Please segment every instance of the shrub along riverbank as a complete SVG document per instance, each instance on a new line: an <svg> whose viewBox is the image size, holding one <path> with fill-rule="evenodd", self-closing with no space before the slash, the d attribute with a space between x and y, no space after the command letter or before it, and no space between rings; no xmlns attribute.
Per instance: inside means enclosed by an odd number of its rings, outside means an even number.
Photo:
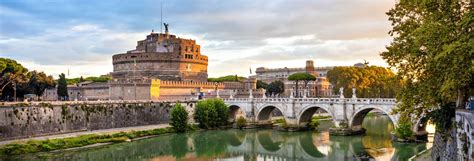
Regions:
<svg viewBox="0 0 474 161"><path fill-rule="evenodd" d="M86 146L95 144L100 143L116 143L128 141L132 139L150 136L155 136L164 134L168 133L172 133L176 132L173 128L167 127L169 128L164 128L149 130L139 131L123 132L112 134L103 134L105 135L94 134L84 135L76 137L64 138L59 139L39 140L31 140L27 142L21 143L13 143L5 145L0 148L0 156L16 155L21 154L41 152L47 152L66 149ZM192 131L196 129L193 125L192 127L189 127L188 131Z"/></svg>

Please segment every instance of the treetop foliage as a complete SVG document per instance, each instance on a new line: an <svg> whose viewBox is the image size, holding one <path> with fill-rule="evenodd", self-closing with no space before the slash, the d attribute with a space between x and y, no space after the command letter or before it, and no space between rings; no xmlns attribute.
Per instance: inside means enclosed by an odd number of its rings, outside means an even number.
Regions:
<svg viewBox="0 0 474 161"><path fill-rule="evenodd" d="M213 128L225 125L227 125L229 117L229 109L227 105L225 104L223 100L219 99L205 99L207 100L202 100L197 103L194 115L194 119L199 123L199 127L204 129Z"/></svg>
<svg viewBox="0 0 474 161"><path fill-rule="evenodd" d="M178 132L185 132L188 126L188 113L184 107L179 103L176 103L172 109L170 115L171 115L170 120L170 125Z"/></svg>
<svg viewBox="0 0 474 161"><path fill-rule="evenodd" d="M308 73L293 73L295 74L291 74L288 78L288 80L297 81L312 81L316 80L316 77Z"/></svg>
<svg viewBox="0 0 474 161"><path fill-rule="evenodd" d="M278 81L271 82L267 87L266 91L269 95L273 95L280 94L284 92L284 84L283 82L278 80Z"/></svg>
<svg viewBox="0 0 474 161"><path fill-rule="evenodd" d="M68 96L67 83L67 79L66 81L65 75L66 74L62 73L59 75L57 91L58 97L62 100L67 100Z"/></svg>
<svg viewBox="0 0 474 161"><path fill-rule="evenodd" d="M473 4L456 0L434 1L414 1L402 0L387 12L393 28L389 33L394 39L392 43L386 47L388 51L381 53L382 58L385 59L390 66L397 69L399 75L403 82L403 85L397 97L401 103L395 112L399 112L403 115L420 115L436 109L441 105L456 101L458 109L464 105L464 101L468 95L473 95L474 79L474 65L473 56L474 34L473 30L474 22L474 13L472 12Z"/></svg>
<svg viewBox="0 0 474 161"><path fill-rule="evenodd" d="M45 89L50 88L55 86L54 80L52 76L47 76L44 72L30 71L19 63L14 60L6 58L0 58L0 99L10 101L8 100L13 100L14 94L14 87L16 87L16 96L21 99L26 94L35 94L38 96L42 95Z"/></svg>
<svg viewBox="0 0 474 161"><path fill-rule="evenodd" d="M346 98L351 97L352 93L352 88L356 88L356 93L357 97L364 98L372 97L373 98L393 98L401 84L394 73L390 70L382 67L374 66L368 66L363 68L359 67L336 67L331 70L327 71L327 77L333 86L333 91L338 93L340 87L344 87L344 94Z"/></svg>

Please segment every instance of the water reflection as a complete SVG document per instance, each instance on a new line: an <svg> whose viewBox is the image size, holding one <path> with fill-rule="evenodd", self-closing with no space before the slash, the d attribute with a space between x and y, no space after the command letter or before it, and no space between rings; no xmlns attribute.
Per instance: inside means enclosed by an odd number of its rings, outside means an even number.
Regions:
<svg viewBox="0 0 474 161"><path fill-rule="evenodd" d="M328 132L324 130L320 133L308 132L282 132L271 130L221 130L200 132L181 134L172 134L126 143L115 144L103 147L84 149L76 151L72 151L52 153L33 154L0 159L1 160L100 160L154 160L158 161L177 160L235 160L239 161L246 160L351 160L365 160L369 159L384 160L406 160L414 154L423 150L426 148L426 144L408 144L392 143L389 136L383 132L379 134L372 133L374 129L393 128L388 125L389 120L377 118L371 119L379 119L379 122L371 122L369 117L369 121L363 125L368 131L369 135L359 136L346 136L342 137L334 136L329 136ZM388 121L384 126L380 121ZM321 122L324 124L330 124L330 122Z"/></svg>

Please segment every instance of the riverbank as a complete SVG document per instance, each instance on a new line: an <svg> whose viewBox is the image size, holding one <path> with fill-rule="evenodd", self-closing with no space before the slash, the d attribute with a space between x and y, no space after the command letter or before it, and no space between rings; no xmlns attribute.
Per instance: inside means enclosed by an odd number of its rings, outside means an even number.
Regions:
<svg viewBox="0 0 474 161"><path fill-rule="evenodd" d="M123 142L130 141L133 139L160 135L168 133L174 133L174 130L166 124L159 124L161 125L145 126L124 128L101 130L86 132L82 132L58 135L46 136L41 137L8 141L4 141L2 146L0 146L0 156L5 156L41 152L46 152L91 146L98 144L105 144Z"/></svg>
<svg viewBox="0 0 474 161"><path fill-rule="evenodd" d="M21 143L26 142L30 140L38 140L57 139L73 137L77 137L82 135L97 134L101 135L118 133L121 132L142 131L155 129L162 128L170 127L170 125L168 124L156 124L158 125L154 125L136 126L132 127L116 128L99 130L85 131L68 133L52 135L47 135L43 136L33 137L21 139L8 140L4 141L0 141L0 146L12 143Z"/></svg>

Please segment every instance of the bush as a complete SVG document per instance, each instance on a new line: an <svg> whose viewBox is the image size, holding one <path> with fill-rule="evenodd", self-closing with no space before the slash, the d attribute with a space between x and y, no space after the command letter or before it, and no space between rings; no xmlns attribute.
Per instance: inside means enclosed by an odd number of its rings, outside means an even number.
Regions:
<svg viewBox="0 0 474 161"><path fill-rule="evenodd" d="M412 124L409 119L403 118L403 117L399 119L398 125L395 130L396 136L401 139L408 140L413 136L412 125Z"/></svg>
<svg viewBox="0 0 474 161"><path fill-rule="evenodd" d="M314 128L312 129L317 130L318 126L320 125L319 120L318 118L314 118L314 116L311 120L310 124L309 122L309 127Z"/></svg>
<svg viewBox="0 0 474 161"><path fill-rule="evenodd" d="M220 126L227 125L228 120L229 110L227 106L222 100L218 99L208 99L206 100L202 100L198 102L195 111L194 117L195 121L199 123L199 127L205 129L212 128Z"/></svg>
<svg viewBox="0 0 474 161"><path fill-rule="evenodd" d="M237 128L241 129L242 128L246 126L246 119L244 117L240 116L241 117L237 118L236 123Z"/></svg>
<svg viewBox="0 0 474 161"><path fill-rule="evenodd" d="M179 103L175 103L177 104L171 109L171 113L170 124L176 131L177 132L185 132L187 128L188 124L188 113L184 107Z"/></svg>
<svg viewBox="0 0 474 161"><path fill-rule="evenodd" d="M282 127L284 128L288 128L288 126L286 120L283 118L278 118L280 119L273 120L273 124L278 124Z"/></svg>

